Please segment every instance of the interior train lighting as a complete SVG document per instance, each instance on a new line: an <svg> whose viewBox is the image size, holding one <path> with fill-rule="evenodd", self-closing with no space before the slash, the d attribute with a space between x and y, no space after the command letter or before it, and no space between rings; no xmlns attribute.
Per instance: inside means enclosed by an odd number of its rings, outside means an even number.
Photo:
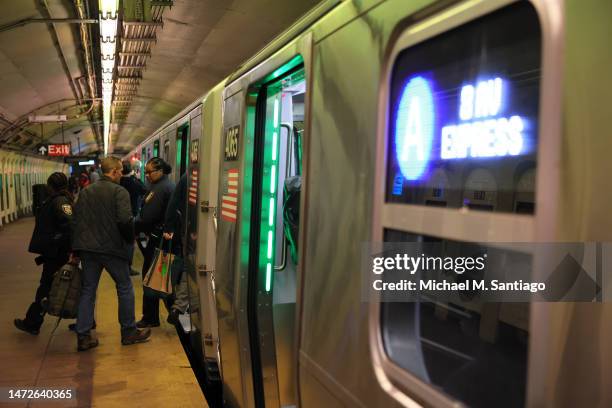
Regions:
<svg viewBox="0 0 612 408"><path fill-rule="evenodd" d="M108 154L111 114L113 91L113 75L116 62L115 58L118 17L118 0L99 0L99 7L100 47L101 52L102 76L103 125L104 155Z"/></svg>
<svg viewBox="0 0 612 408"><path fill-rule="evenodd" d="M265 285L266 292L270 292L272 283L272 270L274 260L275 230L274 214L275 210L277 197L276 190L276 186L278 182L277 177L277 169L278 159L277 155L278 147L278 136L280 121L280 113L279 96L275 96L274 100L273 117L273 127L272 148L270 164L269 206L267 240Z"/></svg>

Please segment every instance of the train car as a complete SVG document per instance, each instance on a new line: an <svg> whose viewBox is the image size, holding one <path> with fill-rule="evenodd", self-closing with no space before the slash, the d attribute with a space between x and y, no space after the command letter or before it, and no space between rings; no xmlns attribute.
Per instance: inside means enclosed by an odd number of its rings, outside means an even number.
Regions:
<svg viewBox="0 0 612 408"><path fill-rule="evenodd" d="M365 243L435 243L458 256L478 245L499 252L508 265L522 265L535 280L548 279L547 261L540 252L517 251L512 243L607 241L612 230L612 219L608 207L610 162L606 102L612 86L605 73L612 60L608 44L612 6L609 2L480 0L454 1L353 0L323 2L196 103L201 111L201 133L191 133L190 177L195 190L189 198L188 256L193 346L211 378L222 383L224 405L237 407L338 406L535 407L612 406L609 382L612 357L612 308L602 302L490 303L471 296L455 303L426 298L411 302L387 302L363 292L362 265ZM143 158L159 154L159 132L137 148ZM477 131L485 141L469 138ZM168 126L182 127L175 118ZM173 130L169 142L182 132Z"/></svg>
<svg viewBox="0 0 612 408"><path fill-rule="evenodd" d="M49 160L34 156L12 151L0 150L0 226L32 213L33 199L32 186L36 184L45 184L47 179L50 174L57 171L66 173L68 170L68 166L62 162Z"/></svg>

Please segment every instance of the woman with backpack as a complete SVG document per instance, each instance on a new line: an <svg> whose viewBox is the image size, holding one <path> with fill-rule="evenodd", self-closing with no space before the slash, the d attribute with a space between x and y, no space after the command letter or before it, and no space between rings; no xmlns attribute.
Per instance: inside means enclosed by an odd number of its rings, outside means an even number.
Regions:
<svg viewBox="0 0 612 408"><path fill-rule="evenodd" d="M43 265L40 283L33 302L28 309L24 319L15 319L14 323L17 328L33 335L37 335L43 322L45 312L41 302L48 297L53 280L54 273L69 261L71 245L70 226L72 215L73 196L68 190L68 178L64 173L54 172L47 180L47 188L49 195L36 214L35 226L29 246L29 252L40 255L34 261L39 265Z"/></svg>

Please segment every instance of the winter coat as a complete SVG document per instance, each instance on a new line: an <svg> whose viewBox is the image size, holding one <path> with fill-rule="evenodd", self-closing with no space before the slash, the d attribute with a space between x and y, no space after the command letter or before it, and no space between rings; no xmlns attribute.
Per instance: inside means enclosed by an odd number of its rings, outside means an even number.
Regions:
<svg viewBox="0 0 612 408"><path fill-rule="evenodd" d="M74 209L73 226L73 251L85 251L116 256L128 260L130 259L130 247L133 243L134 237L133 218L129 194L127 190L104 175L99 181L82 190Z"/></svg>

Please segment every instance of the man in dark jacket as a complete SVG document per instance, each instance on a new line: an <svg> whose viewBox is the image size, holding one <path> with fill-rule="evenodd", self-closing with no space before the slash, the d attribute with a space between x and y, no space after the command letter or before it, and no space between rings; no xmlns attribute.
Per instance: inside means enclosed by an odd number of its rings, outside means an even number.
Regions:
<svg viewBox="0 0 612 408"><path fill-rule="evenodd" d="M122 162L123 169L122 172L122 176L120 180L120 185L124 187L129 193L133 216L135 217L138 215L141 205L142 199L146 192L145 184L135 176L130 162L127 160Z"/></svg>
<svg viewBox="0 0 612 408"><path fill-rule="evenodd" d="M130 198L132 213L135 218L138 214L141 206L142 199L146 191L144 184L139 179L135 177L130 161L127 160L122 162L123 167L122 174L120 181L120 185L128 191ZM129 248L130 253L129 258L130 274L135 277L141 273L132 269L134 250L134 245L132 244Z"/></svg>
<svg viewBox="0 0 612 408"><path fill-rule="evenodd" d="M150 330L137 330L135 320L134 292L129 273L129 246L133 241L133 217L128 192L118 184L122 174L122 165L119 159L112 157L106 157L101 162L103 177L81 192L74 211L73 250L78 252L83 265L82 290L79 304L76 329L78 338L78 350L82 351L98 346L98 341L92 337L90 331L93 325L95 297L101 273L103 268L107 270L115 282L117 289L119 304L119 321L121 326L122 344L127 345L145 341L150 337Z"/></svg>
<svg viewBox="0 0 612 408"><path fill-rule="evenodd" d="M47 189L50 195L44 202L36 214L35 226L29 246L29 252L41 255L35 259L37 264L43 263L43 268L39 286L36 292L35 299L28 309L25 319L15 319L14 323L17 328L34 335L38 334L44 318L44 309L41 303L43 299L48 298L54 275L69 259L70 243L70 225L72 214L72 197L68 190L68 180L65 174L57 172L48 177L47 184Z"/></svg>

